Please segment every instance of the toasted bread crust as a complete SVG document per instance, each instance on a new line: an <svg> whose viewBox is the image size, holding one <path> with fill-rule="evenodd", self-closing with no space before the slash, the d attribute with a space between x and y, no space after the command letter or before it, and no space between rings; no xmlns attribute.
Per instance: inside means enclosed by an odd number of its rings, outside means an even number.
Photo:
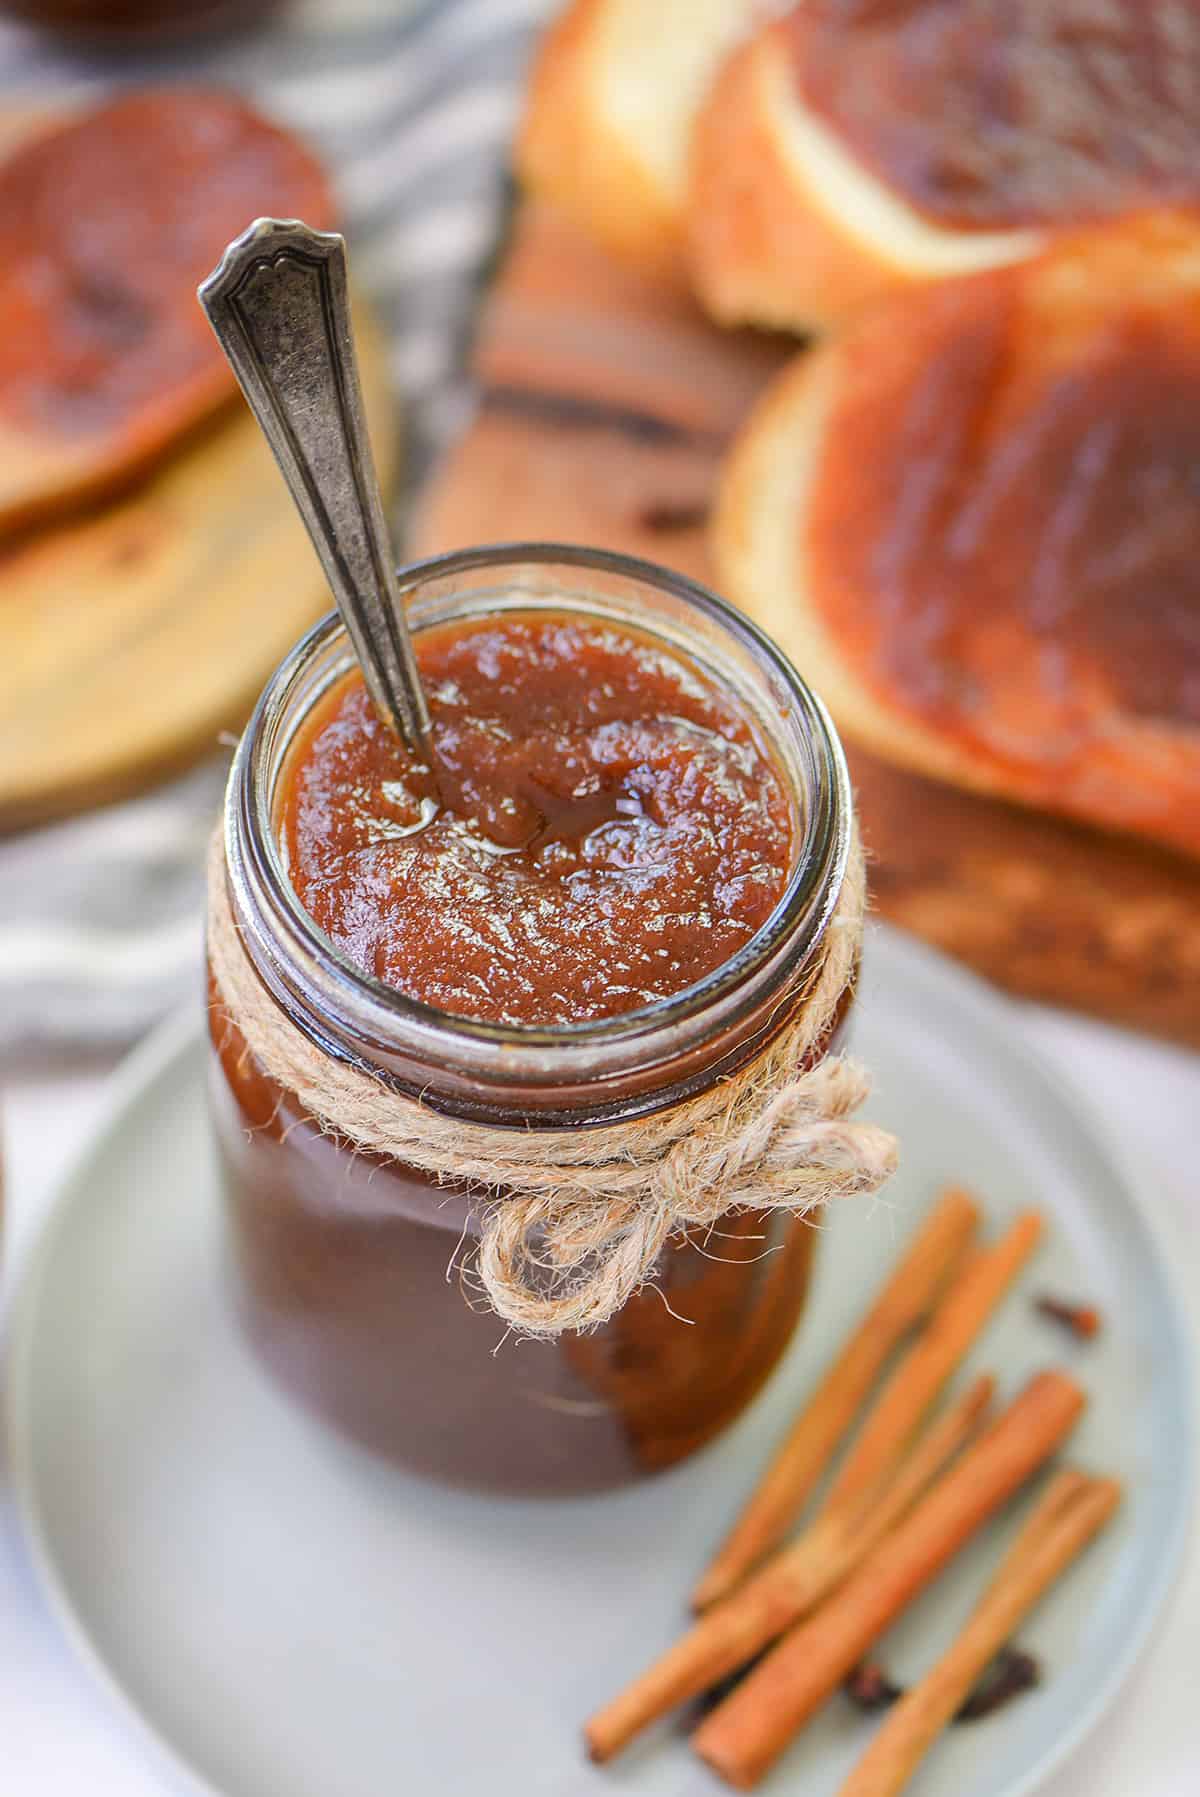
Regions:
<svg viewBox="0 0 1200 1797"><path fill-rule="evenodd" d="M904 285L904 275L879 269L836 230L796 184L775 131L767 95L777 51L769 35L761 35L737 48L726 62L697 121L692 140L687 237L688 263L694 289L715 319L726 324L754 323L802 332L823 329L895 285Z"/></svg>
<svg viewBox="0 0 1200 1797"><path fill-rule="evenodd" d="M839 374L839 350L829 343L797 357L770 385L739 436L724 465L709 539L718 586L778 641L851 739L895 764L988 793L1003 790L985 766L975 767L956 745L888 710L858 681L841 656L804 587L803 514L819 462L822 437L836 397Z"/></svg>
<svg viewBox="0 0 1200 1797"><path fill-rule="evenodd" d="M746 423L723 468L709 539L718 585L778 641L824 700L847 738L892 765L969 791L1076 818L1100 828L1125 829L1191 855L1200 855L1200 834L1195 819L1179 814L1161 819L1109 807L1113 794L1099 795L1094 785L1064 778L1058 768L998 759L966 738L925 725L910 709L892 705L861 678L827 628L814 595L805 517L819 475L824 441L838 396L845 347L831 342L798 357L772 383Z"/></svg>
<svg viewBox="0 0 1200 1797"><path fill-rule="evenodd" d="M709 539L719 587L779 642L811 686L819 693L848 737L892 764L983 793L1020 797L986 759L973 757L961 745L890 710L863 685L843 659L806 590L803 520L839 378L839 349L828 343L796 358L771 385L751 415L725 463Z"/></svg>
<svg viewBox="0 0 1200 1797"><path fill-rule="evenodd" d="M574 0L545 33L534 64L515 147L516 169L529 191L556 204L616 254L682 283L683 217L677 204L603 116L595 73L606 0Z"/></svg>
<svg viewBox="0 0 1200 1797"><path fill-rule="evenodd" d="M971 233L935 229L863 171L855 170L854 185L898 227L892 239L874 234L864 208L841 211L810 175L788 139L789 108L798 119L802 111L777 29L767 26L728 57L696 122L692 140L687 232L688 263L695 290L714 317L726 324L749 323L807 333L842 324L874 302L939 276L1019 259L1041 246L1041 234L1033 232Z"/></svg>

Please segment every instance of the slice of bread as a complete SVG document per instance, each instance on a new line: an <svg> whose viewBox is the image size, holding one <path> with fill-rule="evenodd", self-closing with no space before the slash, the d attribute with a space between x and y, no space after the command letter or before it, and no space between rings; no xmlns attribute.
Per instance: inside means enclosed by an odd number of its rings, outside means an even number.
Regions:
<svg viewBox="0 0 1200 1797"><path fill-rule="evenodd" d="M689 140L695 114L725 52L754 21L755 0L573 0L547 34L536 60L516 149L517 173L532 192L553 201L610 250L663 273L680 274Z"/></svg>
<svg viewBox="0 0 1200 1797"><path fill-rule="evenodd" d="M211 89L139 89L34 133L0 164L0 529L27 524L125 485L237 395L236 381L196 302L195 289L233 238L257 215L298 216L323 229L334 222L335 202L322 167L305 145L236 96Z"/></svg>
<svg viewBox="0 0 1200 1797"><path fill-rule="evenodd" d="M1200 460L1200 217L1165 216L1065 238L1035 262L904 297L796 361L778 377L752 415L726 463L712 532L718 584L784 646L853 741L911 771L1200 854L1200 507L1194 503L1194 468Z"/></svg>
<svg viewBox="0 0 1200 1797"><path fill-rule="evenodd" d="M688 206L688 259L697 294L716 319L729 324L750 323L806 333L840 324L870 303L909 286L1019 261L1042 247L1046 233L1032 229L954 230L932 223L858 163L800 97L784 28L777 22L764 26L725 61L695 121L691 144Z"/></svg>

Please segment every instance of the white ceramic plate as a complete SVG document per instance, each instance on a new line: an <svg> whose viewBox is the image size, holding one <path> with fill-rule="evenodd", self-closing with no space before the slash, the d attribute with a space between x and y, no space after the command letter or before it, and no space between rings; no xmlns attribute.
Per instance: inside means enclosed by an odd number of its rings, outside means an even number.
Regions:
<svg viewBox="0 0 1200 1797"><path fill-rule="evenodd" d="M991 1720L950 1731L912 1787L922 1797L1018 1797L1050 1772L1107 1705L1146 1638L1178 1567L1190 1506L1192 1457L1187 1354L1172 1286L1135 1191L1090 1116L1023 1045L1020 1013L927 950L880 930L870 948L855 1045L876 1069L875 1115L903 1135L904 1169L884 1202L842 1206L826 1227L811 1313L764 1396L725 1437L681 1469L615 1497L538 1503L456 1495L394 1472L339 1443L289 1405L249 1360L226 1310L214 1175L205 1127L201 1025L194 1015L163 1029L126 1067L108 1120L61 1191L18 1301L11 1340L10 1413L17 1496L51 1600L89 1662L197 1787L231 1797L419 1797L484 1790L499 1797L580 1797L607 1792L698 1797L721 1788L690 1756L676 1726L664 1726L605 1771L585 1764L578 1723L679 1630L684 1593L794 1409L922 1205L950 1178L977 1187L997 1224L1030 1201L1049 1213L1052 1238L1027 1285L1086 1296L1108 1319L1100 1340L1077 1347L1014 1295L972 1360L1014 1390L1036 1366L1060 1359L1075 1368L1095 1396L1071 1454L1128 1481L1130 1499L1118 1522L1020 1634L1046 1662L1045 1685ZM947 1639L1000 1551L1011 1516L977 1540L888 1640L888 1664L911 1676ZM830 1797L873 1726L837 1695L778 1767L769 1790Z"/></svg>

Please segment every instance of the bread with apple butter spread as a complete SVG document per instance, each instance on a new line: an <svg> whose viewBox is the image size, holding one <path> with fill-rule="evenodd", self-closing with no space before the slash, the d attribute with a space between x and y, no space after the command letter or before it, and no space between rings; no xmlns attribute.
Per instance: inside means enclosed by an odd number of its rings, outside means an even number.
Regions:
<svg viewBox="0 0 1200 1797"><path fill-rule="evenodd" d="M196 301L195 290L231 240L259 215L299 216L320 229L335 223L333 201L325 174L309 149L235 95L209 90L171 88L131 92L28 139L0 167L0 526L25 524L73 503L100 497L152 466L159 454L237 395L235 379Z"/></svg>
<svg viewBox="0 0 1200 1797"><path fill-rule="evenodd" d="M784 369L750 417L724 472L713 536L719 585L780 639L853 740L894 765L1200 856L1200 215L1174 211L1066 235L1034 262L947 282L900 297Z"/></svg>
<svg viewBox="0 0 1200 1797"><path fill-rule="evenodd" d="M1018 262L1038 252L1053 233L1163 205L1200 203L1200 9L1164 0L1058 0L804 0L761 26L723 64L693 127L688 208L690 267L698 293L716 319L807 331L841 325L869 304L903 289Z"/></svg>

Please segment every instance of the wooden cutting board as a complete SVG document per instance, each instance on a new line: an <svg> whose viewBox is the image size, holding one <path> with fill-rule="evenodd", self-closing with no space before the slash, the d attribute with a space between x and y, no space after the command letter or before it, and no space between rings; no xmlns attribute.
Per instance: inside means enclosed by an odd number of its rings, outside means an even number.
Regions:
<svg viewBox="0 0 1200 1797"><path fill-rule="evenodd" d="M166 774L216 745L219 732L242 725L270 671L299 635L332 604L324 578L265 441L239 396L213 425L167 458L159 471L121 498L41 531L0 542L0 828L17 827L119 796ZM358 304L356 330L371 438L385 488L395 472L396 421L381 333Z"/></svg>
<svg viewBox="0 0 1200 1797"><path fill-rule="evenodd" d="M482 396L478 417L448 458L417 510L411 547L419 555L472 543L537 537L576 541L642 555L710 581L705 528L721 456L758 390L797 345L715 329L686 301L613 264L550 212L528 206L518 215L508 253L481 315L473 361ZM868 849L876 910L1016 992L1061 1003L1200 1047L1200 866L1129 840L1106 836L910 775L848 745Z"/></svg>

